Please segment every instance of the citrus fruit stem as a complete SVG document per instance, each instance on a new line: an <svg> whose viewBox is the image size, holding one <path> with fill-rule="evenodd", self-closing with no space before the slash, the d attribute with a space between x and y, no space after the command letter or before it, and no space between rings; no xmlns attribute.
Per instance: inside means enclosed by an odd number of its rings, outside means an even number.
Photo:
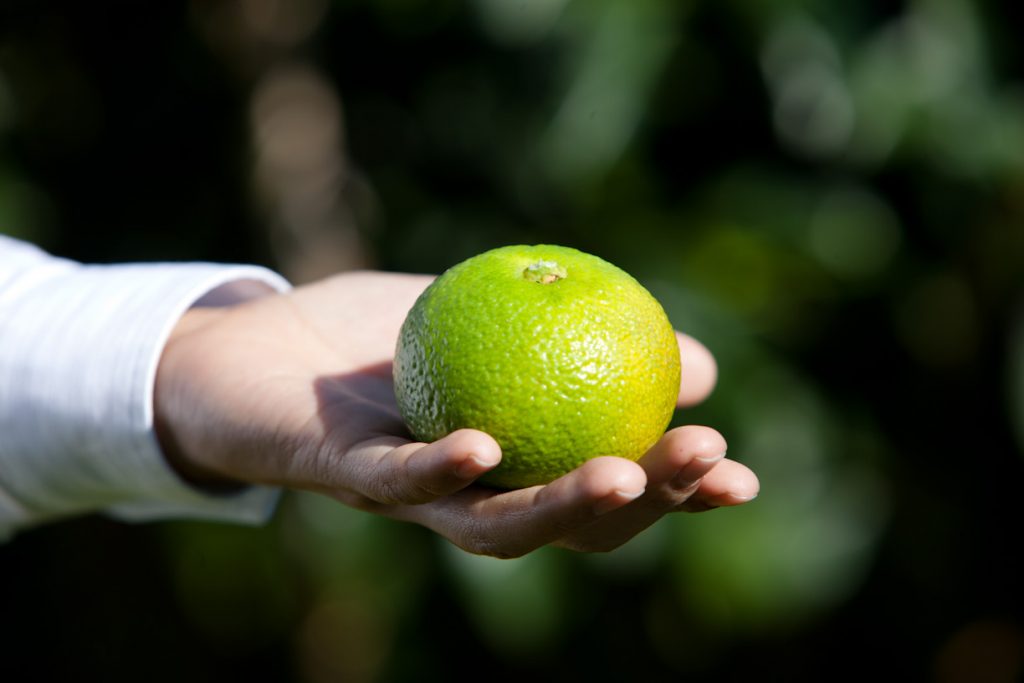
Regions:
<svg viewBox="0 0 1024 683"><path fill-rule="evenodd" d="M550 284L567 277L567 272L565 268L553 261L542 260L534 263L527 267L523 272L523 277L530 281L542 284Z"/></svg>

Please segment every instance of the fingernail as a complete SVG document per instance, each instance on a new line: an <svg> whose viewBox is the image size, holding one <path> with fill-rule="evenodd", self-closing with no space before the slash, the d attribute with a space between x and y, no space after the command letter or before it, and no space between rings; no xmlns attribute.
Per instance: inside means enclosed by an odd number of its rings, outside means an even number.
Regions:
<svg viewBox="0 0 1024 683"><path fill-rule="evenodd" d="M726 493L710 499L708 502L718 506L734 506L743 504L751 501L757 498L758 493L748 496L743 496L730 493Z"/></svg>
<svg viewBox="0 0 1024 683"><path fill-rule="evenodd" d="M695 456L693 460L706 464L714 463L724 459L727 453L725 450L720 453L715 455L709 456Z"/></svg>
<svg viewBox="0 0 1024 683"><path fill-rule="evenodd" d="M471 454L460 463L455 469L456 476L463 479L472 479L478 477L484 472L492 468L497 465L497 461L489 461L476 454Z"/></svg>
<svg viewBox="0 0 1024 683"><path fill-rule="evenodd" d="M593 510L595 515L600 516L619 508L643 495L644 491L642 488L639 492L618 490L614 491L600 500L594 505Z"/></svg>
<svg viewBox="0 0 1024 683"><path fill-rule="evenodd" d="M678 471L671 481L671 486L677 490L681 490L689 487L701 477L709 471L710 467L721 460L725 457L725 451L719 454L712 456L695 456L692 461Z"/></svg>

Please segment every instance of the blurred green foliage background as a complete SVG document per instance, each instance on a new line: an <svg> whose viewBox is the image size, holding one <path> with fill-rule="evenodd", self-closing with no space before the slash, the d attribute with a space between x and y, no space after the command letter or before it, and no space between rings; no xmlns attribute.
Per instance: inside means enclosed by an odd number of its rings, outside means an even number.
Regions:
<svg viewBox="0 0 1024 683"><path fill-rule="evenodd" d="M1010 682L1024 679L1024 595L1020 555L1024 425L1024 64L1021 6L994 0L819 1L573 0L258 0L175 3L36 3L0 2L0 231L35 241L55 253L90 262L193 259L264 263L299 283L352 267L435 273L490 246L524 242L564 243L599 255L635 274L663 302L675 325L707 342L722 366L719 388L706 404L678 415L676 422L713 424L729 438L731 455L759 472L763 494L744 508L667 519L613 554L589 556L545 550L517 561L466 556L422 529L371 517L313 496L287 495L271 524L259 530L196 522L124 525L96 516L33 529L0 548L0 676L3 680L170 681L688 680L692 678L796 680L877 679Z"/></svg>

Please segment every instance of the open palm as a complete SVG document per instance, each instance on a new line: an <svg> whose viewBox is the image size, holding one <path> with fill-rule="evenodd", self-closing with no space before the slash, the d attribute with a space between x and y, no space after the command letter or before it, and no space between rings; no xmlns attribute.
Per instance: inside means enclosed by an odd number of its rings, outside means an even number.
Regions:
<svg viewBox="0 0 1024 683"><path fill-rule="evenodd" d="M474 484L474 480L500 462L500 447L488 434L461 429L429 445L412 440L395 404L390 370L398 332L406 314L431 277L365 272L338 275L281 295L272 295L229 308L194 308L179 322L161 360L155 398L158 434L170 461L182 475L200 485L216 486L231 482L270 484L325 493L353 507L427 526L470 552L506 557L518 556L549 543L589 552L615 548L669 512L739 504L757 495L757 477L746 467L725 458L726 443L717 430L692 425L671 430L637 463L614 457L597 457L549 485L500 492ZM689 337L679 335L684 372L679 405L695 404L711 390L715 377L714 360L704 347Z"/></svg>

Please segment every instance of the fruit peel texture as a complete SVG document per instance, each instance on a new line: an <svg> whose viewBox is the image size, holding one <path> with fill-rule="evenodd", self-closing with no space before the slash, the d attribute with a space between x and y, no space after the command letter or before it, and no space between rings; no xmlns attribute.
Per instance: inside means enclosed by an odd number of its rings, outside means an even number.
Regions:
<svg viewBox="0 0 1024 683"><path fill-rule="evenodd" d="M479 481L500 488L517 488L549 482L595 456L612 455L636 460L662 436L672 416L679 387L679 353L674 331L659 303L627 273L596 257L565 247L541 245L504 247L481 254L451 268L427 288L411 310L401 330L394 366L395 388L401 414L416 438L430 443L460 428L480 429L494 437L502 448L503 462ZM523 275L538 262L556 263L566 276L541 282Z"/></svg>

